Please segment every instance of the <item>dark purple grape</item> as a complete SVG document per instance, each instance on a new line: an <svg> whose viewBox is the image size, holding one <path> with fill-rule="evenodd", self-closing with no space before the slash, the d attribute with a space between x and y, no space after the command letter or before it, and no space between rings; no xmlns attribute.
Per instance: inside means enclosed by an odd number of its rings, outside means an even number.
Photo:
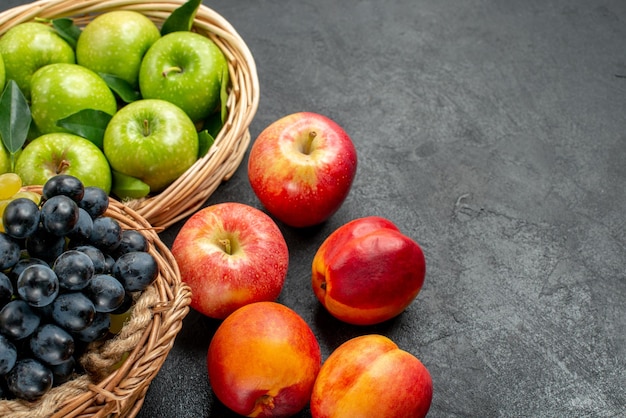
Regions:
<svg viewBox="0 0 626 418"><path fill-rule="evenodd" d="M73 355L75 346L73 337L66 331L62 328L54 324L44 324L36 329L30 338L30 350L35 357L48 365L58 365L68 360Z"/></svg>
<svg viewBox="0 0 626 418"><path fill-rule="evenodd" d="M18 398L29 401L33 401L39 399L49 391L52 386L53 380L53 375L51 370L46 366L37 360L29 358L25 358L17 361L13 369L6 375L6 379L9 390Z"/></svg>
<svg viewBox="0 0 626 418"><path fill-rule="evenodd" d="M34 312L40 317L42 322L53 322L52 313L53 307L53 303L40 307L32 307Z"/></svg>
<svg viewBox="0 0 626 418"><path fill-rule="evenodd" d="M8 274L9 278L14 286L14 288L17 284L17 279L23 270L27 267L31 265L37 264L44 265L48 266L49 264L43 260L33 257L26 258L21 258L9 272Z"/></svg>
<svg viewBox="0 0 626 418"><path fill-rule="evenodd" d="M33 310L27 302L16 298L4 306L0 311L0 332L12 340L19 340L30 336L40 324L40 318Z"/></svg>
<svg viewBox="0 0 626 418"><path fill-rule="evenodd" d="M129 229L122 232L122 238L120 244L117 248L115 252L115 256L118 257L126 253L136 251L142 251L144 252L148 250L148 242L144 235L136 230Z"/></svg>
<svg viewBox="0 0 626 418"><path fill-rule="evenodd" d="M94 274L103 274L107 272L106 258L103 252L99 249L91 245L80 245L73 248L74 250L79 251L84 253L90 257L93 263L94 267Z"/></svg>
<svg viewBox="0 0 626 418"><path fill-rule="evenodd" d="M79 208L79 214L78 221L73 230L67 234L67 238L71 240L73 244L80 245L88 241L93 229L93 221L91 217L85 209Z"/></svg>
<svg viewBox="0 0 626 418"><path fill-rule="evenodd" d="M157 278L159 270L157 262L151 254L146 252L129 252L119 257L116 262L113 269L113 274L122 284L126 290L130 292L137 291L142 291L146 288Z"/></svg>
<svg viewBox="0 0 626 418"><path fill-rule="evenodd" d="M109 254L104 254L105 256L105 269L104 274L111 274L112 272L113 267L116 261L114 257Z"/></svg>
<svg viewBox="0 0 626 418"><path fill-rule="evenodd" d="M36 203L29 199L25 198L19 198L11 200L5 208L2 218L3 223L6 233L10 236L17 239L22 239L26 238L36 231L40 220L40 210Z"/></svg>
<svg viewBox="0 0 626 418"><path fill-rule="evenodd" d="M95 186L89 186L85 188L83 197L78 206L85 209L91 216L94 219L104 215L109 205L109 200L108 196L104 190Z"/></svg>
<svg viewBox="0 0 626 418"><path fill-rule="evenodd" d="M122 284L114 277L106 274L94 275L83 292L93 303L97 312L101 312L108 313L114 311L122 305L126 292Z"/></svg>
<svg viewBox="0 0 626 418"><path fill-rule="evenodd" d="M82 182L77 178L73 176L65 174L59 174L47 180L42 189L42 195L45 200L47 200L55 196L63 195L70 198L77 203L81 201L84 195L85 188Z"/></svg>
<svg viewBox="0 0 626 418"><path fill-rule="evenodd" d="M7 338L4 335L0 334L0 376L8 373L14 366L17 360L17 350L14 344Z"/></svg>
<svg viewBox="0 0 626 418"><path fill-rule="evenodd" d="M13 267L18 261L20 257L21 249L19 243L8 235L0 231L0 271L8 269Z"/></svg>
<svg viewBox="0 0 626 418"><path fill-rule="evenodd" d="M41 207L41 222L46 230L55 235L64 237L74 229L78 221L79 215L79 208L76 202L64 195L56 195L45 201Z"/></svg>
<svg viewBox="0 0 626 418"><path fill-rule="evenodd" d="M53 386L57 386L66 382L69 381L73 374L76 370L76 358L73 356L67 360L58 364L54 365L48 365L53 374Z"/></svg>
<svg viewBox="0 0 626 418"><path fill-rule="evenodd" d="M94 219L92 233L89 240L91 244L105 252L112 252L120 245L122 238L122 228L118 221L110 217L105 216Z"/></svg>
<svg viewBox="0 0 626 418"><path fill-rule="evenodd" d="M110 313L116 315L117 315L126 313L132 306L134 302L132 294L130 292L126 292L125 295L123 303L115 310Z"/></svg>
<svg viewBox="0 0 626 418"><path fill-rule="evenodd" d="M55 299L59 292L59 281L54 271L48 266L34 264L28 267L22 271L17 280L17 292L22 299L26 301L29 305L36 307L41 307L49 304Z"/></svg>
<svg viewBox="0 0 626 418"><path fill-rule="evenodd" d="M52 318L56 323L70 332L76 332L86 328L92 323L96 312L93 304L90 299L86 297L83 293L77 292L61 293L52 304Z"/></svg>
<svg viewBox="0 0 626 418"><path fill-rule="evenodd" d="M47 231L44 227L40 226L35 233L28 237L26 241L26 248L30 256L34 258L38 258L48 263L52 263L64 250L66 242L64 236L57 236Z"/></svg>
<svg viewBox="0 0 626 418"><path fill-rule="evenodd" d="M4 379L0 379L0 400L4 400L13 399L14 397L13 395L9 390L6 384L6 380Z"/></svg>
<svg viewBox="0 0 626 418"><path fill-rule="evenodd" d="M12 299L13 291L13 285L9 277L5 273L0 272L0 310L7 303Z"/></svg>
<svg viewBox="0 0 626 418"><path fill-rule="evenodd" d="M110 314L102 312L97 312L93 321L90 326L82 330L78 331L74 333L74 337L78 340L82 342L88 343L102 339L107 336L111 324L110 319Z"/></svg>
<svg viewBox="0 0 626 418"><path fill-rule="evenodd" d="M76 250L68 250L61 254L55 261L52 268L58 278L60 286L64 289L71 290L79 290L84 288L95 273L95 269L94 264L90 256L84 252Z"/></svg>

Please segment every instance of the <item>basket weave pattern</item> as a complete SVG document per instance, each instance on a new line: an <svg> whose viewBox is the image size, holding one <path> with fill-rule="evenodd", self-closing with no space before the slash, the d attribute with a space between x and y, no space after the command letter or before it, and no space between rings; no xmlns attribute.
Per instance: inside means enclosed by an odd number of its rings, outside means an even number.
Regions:
<svg viewBox="0 0 626 418"><path fill-rule="evenodd" d="M231 177L239 166L250 141L249 126L257 110L259 99L259 83L254 60L246 44L228 21L207 6L200 5L194 20L192 30L212 39L224 53L229 63L230 83L227 105L228 118L207 155L201 158L171 185L159 194L140 199L124 202L155 227L167 227L188 216L200 208L221 183ZM130 10L143 13L160 26L174 10L184 4L186 0L151 0L146 2L126 0L40 0L29 4L16 7L0 13L0 36L16 24L39 18L73 17L77 25L85 25L97 14L115 10Z"/></svg>
<svg viewBox="0 0 626 418"><path fill-rule="evenodd" d="M74 417L134 417L139 412L149 385L160 369L173 345L175 337L181 328L183 318L188 314L191 295L189 287L181 282L178 267L170 251L159 238L154 228L134 210L112 199L106 215L117 220L124 229L134 229L143 233L149 243L149 251L158 263L159 274L155 282L142 292L135 295L135 303L131 316L118 335L113 338L91 344L88 351L79 361L88 372L53 389L38 401L0 400L0 417L26 418L49 417L57 418ZM27 188L41 193L41 186L32 186ZM120 367L119 362L127 357Z"/></svg>

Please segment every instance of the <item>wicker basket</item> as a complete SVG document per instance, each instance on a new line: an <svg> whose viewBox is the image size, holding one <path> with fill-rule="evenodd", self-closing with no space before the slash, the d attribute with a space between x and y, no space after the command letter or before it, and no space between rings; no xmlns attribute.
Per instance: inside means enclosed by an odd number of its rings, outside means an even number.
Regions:
<svg viewBox="0 0 626 418"><path fill-rule="evenodd" d="M229 62L230 80L229 98L227 102L228 118L207 155L200 159L172 184L159 194L141 199L124 202L155 227L166 227L188 216L200 208L221 183L231 177L239 166L250 142L249 126L257 110L259 99L259 84L254 60L247 46L232 26L218 13L201 4L194 21L193 30L210 38L220 47ZM19 23L39 18L73 17L79 26L88 23L95 15L114 10L131 10L141 12L150 18L158 25L162 24L172 11L181 6L187 0L152 0L144 2L137 0L40 0L29 4L16 7L0 13L0 36L10 28Z"/></svg>
<svg viewBox="0 0 626 418"><path fill-rule="evenodd" d="M131 316L120 332L115 337L91 345L87 353L79 360L88 372L52 389L38 401L32 402L17 400L0 400L0 417L28 418L49 417L57 418L76 417L135 417L140 410L148 388L164 362L182 325L182 321L188 312L191 299L189 286L181 282L178 267L169 249L159 238L153 227L135 211L112 199L106 215L114 218L126 229L134 229L142 232L149 242L149 251L159 264L159 275L153 284L137 296ZM41 192L41 187L31 186L26 189ZM124 362L119 366L120 361L125 358Z"/></svg>

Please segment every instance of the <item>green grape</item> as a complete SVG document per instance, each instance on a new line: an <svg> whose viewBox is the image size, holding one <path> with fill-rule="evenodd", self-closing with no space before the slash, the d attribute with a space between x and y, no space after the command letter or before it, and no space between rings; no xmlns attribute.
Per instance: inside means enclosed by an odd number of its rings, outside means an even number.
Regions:
<svg viewBox="0 0 626 418"><path fill-rule="evenodd" d="M12 199L25 198L32 200L35 204L39 205L39 204L41 200L41 195L37 193L30 191L18 191L12 198Z"/></svg>
<svg viewBox="0 0 626 418"><path fill-rule="evenodd" d="M110 326L109 331L114 334L118 334L129 319L132 313L132 307L125 312L120 314L110 314L111 322Z"/></svg>
<svg viewBox="0 0 626 418"><path fill-rule="evenodd" d="M19 191L22 186L22 181L20 177L15 173L5 173L0 175L0 199L8 199L14 196Z"/></svg>

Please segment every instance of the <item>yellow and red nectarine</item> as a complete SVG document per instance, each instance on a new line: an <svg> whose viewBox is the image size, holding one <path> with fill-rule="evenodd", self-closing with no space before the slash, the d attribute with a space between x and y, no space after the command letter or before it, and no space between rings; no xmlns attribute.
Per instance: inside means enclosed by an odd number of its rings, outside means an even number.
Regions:
<svg viewBox="0 0 626 418"><path fill-rule="evenodd" d="M426 416L432 400L432 380L429 372L419 359L410 353L401 349L390 339L382 335L368 334L348 340L333 351L322 366L314 385L310 405L313 418L418 418Z"/></svg>
<svg viewBox="0 0 626 418"><path fill-rule="evenodd" d="M209 380L214 393L221 402L236 413L250 417L286 417L294 415L308 404L315 379L321 365L321 352L317 339L308 325L294 310L275 302L256 302L240 308L227 317L218 328L211 341L207 355L207 363Z"/></svg>

